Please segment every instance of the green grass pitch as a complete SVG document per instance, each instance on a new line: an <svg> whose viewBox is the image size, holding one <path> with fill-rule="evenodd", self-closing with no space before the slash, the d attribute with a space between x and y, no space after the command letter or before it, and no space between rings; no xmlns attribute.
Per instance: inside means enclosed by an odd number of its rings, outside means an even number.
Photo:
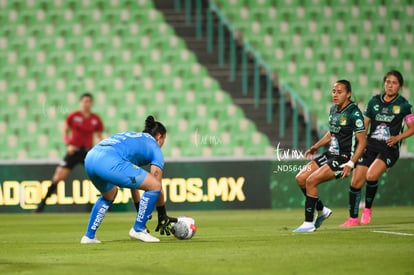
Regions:
<svg viewBox="0 0 414 275"><path fill-rule="evenodd" d="M88 219L88 213L4 214L0 214L0 274L176 274L414 274L414 207L376 207L373 213L373 219L371 225L354 228L342 228L338 225L345 220L347 215L347 209L333 209L334 213L317 232L301 234L290 232L303 222L303 210L229 210L223 211L171 212L170 215L188 215L194 217L197 223L198 231L192 240L180 241L171 236L160 236L161 243L145 243L128 239L128 232L136 216L131 212L109 212L96 236L104 243L95 245L81 245L79 242L84 232ZM153 234L156 223L154 218L148 225Z"/></svg>

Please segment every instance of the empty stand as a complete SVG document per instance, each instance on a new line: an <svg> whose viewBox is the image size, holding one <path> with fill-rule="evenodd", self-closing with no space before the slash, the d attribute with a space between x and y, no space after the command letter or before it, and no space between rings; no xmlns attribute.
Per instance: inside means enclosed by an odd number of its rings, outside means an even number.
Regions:
<svg viewBox="0 0 414 275"><path fill-rule="evenodd" d="M166 125L169 134L164 148L165 156L231 156L240 154L235 148L244 147L244 155L265 155L272 151L267 138L258 132L251 121L245 121L244 114L234 106L231 99L198 63L193 53L188 50L183 40L177 37L171 27L166 24L161 13L154 9L153 2L148 0L132 1L1 1L0 14L0 61L7 66L0 66L1 129L8 137L1 141L5 149L0 151L0 159L59 158L64 155L64 146L61 140L62 123L69 112L78 108L78 100L81 93L90 92L95 95L94 111L102 116L105 126L105 135L127 130L142 130L146 116L152 114ZM240 127L229 127L233 124Z"/></svg>
<svg viewBox="0 0 414 275"><path fill-rule="evenodd" d="M316 116L320 125L326 125L326 113L331 103L330 90L334 81L343 78L351 81L354 94L362 109L372 95L381 91L383 75L390 69L397 69L402 72L407 84L402 90L409 100L414 100L410 96L414 79L413 68L414 64L413 51L414 6L412 1L367 1L363 3L355 3L343 0L334 2L321 0L309 1L269 1L215 0L236 29L242 33L244 41L252 44L278 76L280 81L288 84L307 102L313 102L308 105ZM414 141L409 139L402 152L414 152Z"/></svg>

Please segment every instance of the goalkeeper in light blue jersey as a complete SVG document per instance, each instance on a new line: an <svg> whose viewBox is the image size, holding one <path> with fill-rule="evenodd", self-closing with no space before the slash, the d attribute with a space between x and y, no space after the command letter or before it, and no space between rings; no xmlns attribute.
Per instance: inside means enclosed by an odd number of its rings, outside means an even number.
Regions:
<svg viewBox="0 0 414 275"><path fill-rule="evenodd" d="M164 160L161 149L166 137L166 128L159 122L154 120L153 116L148 116L145 122L145 129L141 132L125 132L117 134L103 140L92 148L85 158L85 169L91 181L101 194L91 211L89 221L85 235L81 239L81 244L100 243L95 235L106 213L116 198L118 187L131 189L134 198L139 197L138 189L145 190L139 202L137 217L133 226L129 232L130 238L148 242L158 242L159 239L149 234L146 224L156 206L158 214L158 224L155 231L160 231L161 235L165 234L170 235L170 224L178 219L167 216L161 180L164 164ZM140 166L150 165L149 173Z"/></svg>

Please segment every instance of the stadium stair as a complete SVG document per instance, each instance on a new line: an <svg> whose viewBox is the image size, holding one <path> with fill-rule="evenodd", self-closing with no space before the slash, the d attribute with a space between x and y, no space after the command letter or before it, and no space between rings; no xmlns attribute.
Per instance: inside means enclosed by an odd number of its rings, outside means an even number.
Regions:
<svg viewBox="0 0 414 275"><path fill-rule="evenodd" d="M103 1L99 0L63 1L14 1L0 1L0 62L8 65L0 67L0 97L4 106L0 112L1 118L0 130L7 136L1 140L1 145L7 149L0 151L0 159L35 159L60 158L64 151L61 134L64 119L68 112L78 108L78 98L81 93L88 91L96 95L94 111L102 116L105 123L106 135L125 130L141 130L146 116L152 114L166 125L170 135L163 149L166 157L195 156L254 156L273 155L273 150L268 141L240 111L236 109L229 95L223 92L217 83L198 62L183 40L175 35L174 30L164 22L163 14L153 8L153 2L149 0L131 1ZM230 121L236 126L229 131Z"/></svg>
<svg viewBox="0 0 414 275"><path fill-rule="evenodd" d="M287 134L284 138L279 138L278 115L278 87L273 88L274 99L273 106L273 122L268 124L266 120L265 83L265 77L261 75L261 90L260 95L261 99L257 107L255 105L252 93L251 91L246 95L242 95L242 76L240 63L242 50L242 41L238 41L236 52L238 63L238 67L235 80L231 81L230 78L228 65L219 65L218 61L217 42L217 37L214 37L214 49L212 53L208 53L206 49L206 37L196 38L196 29L194 20L191 22L186 22L185 12L184 8L178 10L174 8L174 1L169 1L155 0L154 3L156 8L163 12L166 22L173 26L176 32L187 44L189 49L193 51L200 63L208 69L209 75L220 83L221 88L231 96L235 104L241 107L245 113L247 117L253 121L259 131L267 135L270 141L272 146L276 146L280 143L287 147L292 147L292 120L288 119L285 130ZM303 119L300 115L299 128L299 148L305 148L305 124ZM252 90L254 61L251 57L249 60L249 79L250 91ZM208 0L201 0L202 4L202 16L204 29L206 25L205 21L208 4ZM292 113L291 104L287 103L285 107L287 115ZM231 39L228 30L225 30L225 40ZM192 4L192 17L194 18L195 14L194 2L190 1ZM186 1L180 1L183 8ZM228 58L228 48L225 57ZM313 136L317 136L316 131L314 131ZM207 31L203 29L204 34Z"/></svg>

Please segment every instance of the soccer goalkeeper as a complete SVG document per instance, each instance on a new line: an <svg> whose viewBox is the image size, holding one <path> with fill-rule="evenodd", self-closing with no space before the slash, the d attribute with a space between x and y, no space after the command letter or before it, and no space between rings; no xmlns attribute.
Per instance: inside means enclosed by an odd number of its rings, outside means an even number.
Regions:
<svg viewBox="0 0 414 275"><path fill-rule="evenodd" d="M155 231L160 231L161 235L165 234L170 235L170 222L177 222L177 218L167 217L161 180L164 160L161 150L166 137L166 128L151 116L146 118L144 132L126 132L117 134L105 139L92 148L85 158L85 168L88 175L94 185L102 194L98 199L92 209L85 235L81 239L81 244L100 243L95 235L106 213L115 199L119 187L145 190L140 199L138 211L135 222L129 233L130 238L147 242L159 242L159 239L149 234L146 228L146 223L155 207L158 213L158 224ZM151 165L149 173L140 166Z"/></svg>

